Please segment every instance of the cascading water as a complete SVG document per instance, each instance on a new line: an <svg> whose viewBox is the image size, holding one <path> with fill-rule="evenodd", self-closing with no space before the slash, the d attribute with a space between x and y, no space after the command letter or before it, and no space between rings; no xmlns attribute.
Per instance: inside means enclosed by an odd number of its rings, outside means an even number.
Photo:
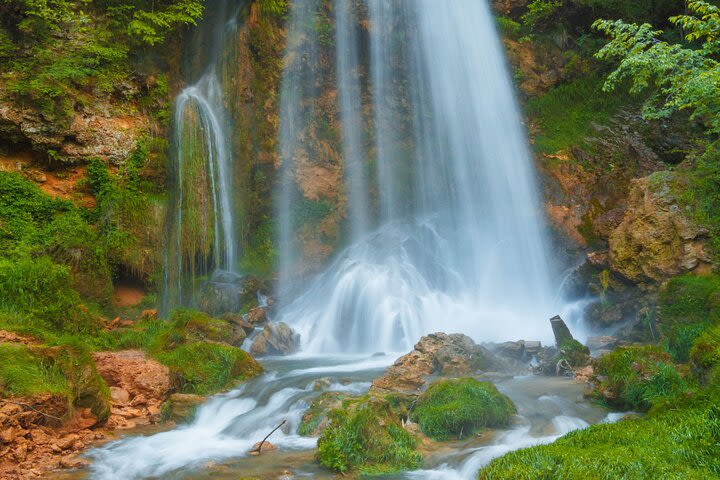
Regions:
<svg viewBox="0 0 720 480"><path fill-rule="evenodd" d="M435 0L335 2L335 58L339 116L342 130L349 238L352 243L307 290L281 310L281 319L300 331L306 352L364 352L408 349L423 334L433 331L462 331L479 340L503 340L519 335L547 340L546 319L553 315L555 295L534 173L510 79L490 9L485 1L458 0L449 8L439 8ZM289 57L295 60L286 67L281 121L284 171L294 172L294 165L306 150L318 78L310 63L327 32L312 27L322 5L315 0L297 0L289 26ZM292 245L294 218L290 202L280 202L281 245ZM293 258L291 249L281 249L281 289L291 283ZM369 191L376 192L377 223L369 221ZM363 84L370 93L370 114L365 114ZM288 179L282 184L286 190L294 187ZM365 143L363 131L374 137Z"/></svg>
<svg viewBox="0 0 720 480"><path fill-rule="evenodd" d="M190 304L194 299L194 277L215 271L234 272L237 262L237 242L235 238L234 215L231 186L232 170L232 157L229 139L230 123L226 117L223 99L222 71L224 58L221 53L227 38L233 38L237 29L236 15L225 13L238 11L234 1L218 2L212 24L207 30L212 33L210 59L197 83L185 88L177 97L174 107L172 157L174 161L172 172L175 196L169 226L168 244L165 249L164 293L163 306L165 311L174 306Z"/></svg>
<svg viewBox="0 0 720 480"><path fill-rule="evenodd" d="M290 467L298 477L332 478L311 459L315 440L298 435L298 423L305 408L323 389L359 393L367 392L372 379L425 333L436 330L467 333L477 340L547 339L546 320L557 308L533 171L502 51L486 1L456 0L446 6L432 0L294 0L290 16L281 104L279 193L276 198L279 229L281 318L302 332L304 352L296 356L264 360L266 374L201 406L193 422L168 432L122 439L91 452L90 477L104 479L277 477L277 468L298 451L306 455ZM179 95L176 114L178 197L171 238L178 245L168 258L168 271L180 277L197 271L186 266L199 258L211 268L234 268L233 214L222 198L228 191L227 125L221 100L220 61L215 58L197 83ZM517 404L521 426L458 447L455 453L425 460L427 470L407 473L401 478L470 479L490 459L514 449L554 440L557 436L601 420L604 412L578 401L579 387L564 379L518 377L497 381L498 388ZM328 149L330 139L339 144L343 159L330 158L325 172L341 164L349 245L301 295L289 302L298 262L302 257L296 237L306 193L297 183L298 172ZM265 457L273 464L262 466L247 458L250 447L284 419L283 427L270 439L280 450ZM332 129L323 115L332 100L343 131L336 139L325 138ZM335 92L317 100L329 81L317 67L333 63ZM221 16L213 31L232 33L234 17ZM204 199L208 215L200 216L188 207ZM190 221L202 222L194 237L184 230Z"/></svg>

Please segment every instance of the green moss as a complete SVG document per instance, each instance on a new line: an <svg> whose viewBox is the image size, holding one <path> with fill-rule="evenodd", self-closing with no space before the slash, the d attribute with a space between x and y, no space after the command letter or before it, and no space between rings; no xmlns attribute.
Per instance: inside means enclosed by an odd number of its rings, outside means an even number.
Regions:
<svg viewBox="0 0 720 480"><path fill-rule="evenodd" d="M690 349L694 342L709 326L720 322L720 276L708 276L684 275L669 280L660 291L659 299L658 328L669 351L676 361L683 362L688 361Z"/></svg>
<svg viewBox="0 0 720 480"><path fill-rule="evenodd" d="M632 417L614 424L595 425L583 430L572 432L551 444L517 451L496 459L479 472L478 478L482 480L564 480L587 478L601 480L628 479L648 480L663 479L700 479L718 478L720 474L720 458L717 454L717 446L720 439L720 410L717 405L719 398L716 393L705 393L690 406L678 405L671 409L651 414L644 418Z"/></svg>
<svg viewBox="0 0 720 480"><path fill-rule="evenodd" d="M168 352L162 352L154 355L158 360L169 367L178 378L181 392L205 395L229 388L240 382L253 377L262 372L262 367L246 352L238 348L219 343L199 342L195 342L182 345Z"/></svg>
<svg viewBox="0 0 720 480"><path fill-rule="evenodd" d="M585 139L594 133L594 126L607 122L628 99L617 93L610 95L602 91L603 80L596 76L587 76L556 87L539 97L531 99L526 106L527 113L541 130L535 137L535 148L537 152L550 154L576 146L586 146Z"/></svg>
<svg viewBox="0 0 720 480"><path fill-rule="evenodd" d="M471 378L444 380L433 382L428 389L420 398L412 415L426 435L438 440L469 437L486 427L505 426L509 424L511 417L515 412L515 408L510 400L504 395L500 393L494 385L488 382L480 382Z"/></svg>
<svg viewBox="0 0 720 480"><path fill-rule="evenodd" d="M596 374L601 380L597 391L611 393L603 397L612 406L620 409L641 410L646 410L670 398L676 397L686 391L688 386L673 363L669 354L659 347L650 346L620 348L597 359L594 364Z"/></svg>
<svg viewBox="0 0 720 480"><path fill-rule="evenodd" d="M317 455L320 464L330 469L344 474L351 471L361 474L386 474L419 468L422 464L422 455L415 450L417 443L416 438L402 428L400 420L393 411L389 402L384 399L367 395L359 398L345 400L340 408L330 411L330 424L319 439Z"/></svg>
<svg viewBox="0 0 720 480"><path fill-rule="evenodd" d="M579 367L587 365L590 360L590 352L588 347L573 339L565 343L560 347L561 357L567 361L572 367Z"/></svg>
<svg viewBox="0 0 720 480"><path fill-rule="evenodd" d="M309 409L303 415L301 424L298 429L299 434L305 436L310 436L319 435L326 428L328 421L328 416L331 410L339 407L348 396L340 392L325 392L313 401Z"/></svg>

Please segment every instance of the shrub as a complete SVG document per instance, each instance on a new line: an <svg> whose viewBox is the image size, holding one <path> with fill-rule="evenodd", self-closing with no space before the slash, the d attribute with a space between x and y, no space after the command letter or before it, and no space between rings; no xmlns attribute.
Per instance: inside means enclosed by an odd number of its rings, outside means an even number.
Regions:
<svg viewBox="0 0 720 480"><path fill-rule="evenodd" d="M419 468L422 464L422 455L415 450L417 443L416 438L402 428L400 420L385 399L367 395L359 398L345 400L340 408L332 410L329 415L330 423L318 441L317 457L321 465L343 474L352 471L362 474L385 474Z"/></svg>
<svg viewBox="0 0 720 480"><path fill-rule="evenodd" d="M70 287L72 282L69 268L55 264L48 257L32 258L24 256L15 260L0 260L0 309L18 312L26 314L29 322L38 321L45 325L58 331L66 331L71 333L94 332L100 327L99 318L81 304L79 294Z"/></svg>
<svg viewBox="0 0 720 480"><path fill-rule="evenodd" d="M604 400L611 406L622 409L647 410L661 401L675 397L687 390L687 384L673 364L670 355L660 348L653 346L620 348L599 358L595 362L595 373L601 380L598 387L598 391L603 393Z"/></svg>
<svg viewBox="0 0 720 480"><path fill-rule="evenodd" d="M465 438L488 426L504 426L509 424L511 417L515 412L515 407L507 397L499 392L493 384L486 382L480 382L471 378L437 381L431 384L425 393L421 396L413 413L413 417L419 424L423 432L434 439L443 440L454 438Z"/></svg>
<svg viewBox="0 0 720 480"><path fill-rule="evenodd" d="M668 349L675 361L684 362L688 360L690 349L697 338L711 325L720 321L720 277L710 276L684 275L670 279L660 290L658 324L659 330Z"/></svg>
<svg viewBox="0 0 720 480"><path fill-rule="evenodd" d="M720 384L720 324L718 324L708 329L697 339L690 352L690 358L693 366L701 381L705 384Z"/></svg>

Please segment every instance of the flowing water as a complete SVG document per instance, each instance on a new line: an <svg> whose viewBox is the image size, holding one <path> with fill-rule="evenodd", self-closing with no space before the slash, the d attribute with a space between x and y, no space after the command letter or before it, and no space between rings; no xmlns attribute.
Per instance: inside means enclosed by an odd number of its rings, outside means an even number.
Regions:
<svg viewBox="0 0 720 480"><path fill-rule="evenodd" d="M410 349L421 334L442 330L463 331L477 340L506 340L520 333L527 338L549 340L546 319L563 309L556 295L559 282L551 269L536 181L524 131L493 17L486 1L458 0L443 8L434 0L393 1L367 0L362 10L349 0L335 1L335 66L339 117L342 124L343 160L350 244L306 291L289 300L284 289L291 289L298 252L293 249L293 226L297 224L291 178L307 153L307 132L312 129L320 73L310 68L327 33L313 26L323 3L315 0L295 0L288 33L289 58L281 100L281 150L285 180L279 196L279 218L281 225L280 297L284 306L279 317L301 333L305 352L361 352ZM368 20L367 33L357 26ZM371 202L368 191L376 192Z"/></svg>
<svg viewBox="0 0 720 480"><path fill-rule="evenodd" d="M321 389L361 393L401 353L407 352L422 335L434 331L463 332L480 341L551 338L547 319L556 313L572 314L578 309L564 304L558 292L561 280L551 266L534 171L514 93L491 11L486 1L456 0L443 6L436 0L334 0L329 11L324 0L294 0L288 18L287 53L280 101L279 186L276 197L280 255L279 310L275 319L287 322L302 334L302 354L263 360L267 373L202 405L192 423L155 435L129 436L90 452L92 479L277 477L286 467L299 477L333 478L312 461L316 439L299 436L296 432L303 412ZM207 263L206 273L214 269L233 271L236 257L229 179L232 166L224 108L220 59L212 59L196 82L181 93L176 102L176 202L167 257L166 292L177 282L176 297L184 297L183 276L197 272L196 260ZM581 387L566 379L515 377L495 381L519 408L518 422L512 429L492 432L468 441L446 443L426 453L426 468L397 478L471 479L482 465L510 450L552 441L565 433L604 420L604 412L582 401ZM311 283L300 289L296 275L301 256L296 240L302 196L295 182L298 170L313 159L309 143L322 144L313 125L322 109L318 99L324 81L317 66L326 63L329 49L334 78L336 109L341 126L342 173L347 224L347 245ZM218 45L236 30L235 17L228 3L220 2L227 13L212 28ZM280 450L249 458L250 447L284 419L286 424L269 439ZM201 188L193 188L190 178L201 179ZM326 28L327 15L332 15L333 28Z"/></svg>

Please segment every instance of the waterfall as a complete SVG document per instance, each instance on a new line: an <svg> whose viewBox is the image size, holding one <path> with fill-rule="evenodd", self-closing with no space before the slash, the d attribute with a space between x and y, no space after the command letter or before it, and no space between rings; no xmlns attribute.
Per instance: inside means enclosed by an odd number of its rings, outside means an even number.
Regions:
<svg viewBox="0 0 720 480"><path fill-rule="evenodd" d="M546 320L558 308L538 189L522 121L491 10L486 1L458 0L443 8L437 1L335 0L334 5L335 29L322 28L323 1L295 0L290 20L281 107L281 137L282 181L279 195L281 319L300 331L306 352L361 352L406 350L423 334L438 330L466 332L478 340L505 340L517 337L548 339ZM293 206L301 197L292 175L320 144L316 116L322 46L333 42L338 117L342 128L342 158L349 244L304 291L288 300L285 288L291 284L298 255L293 242L298 218Z"/></svg>
<svg viewBox="0 0 720 480"><path fill-rule="evenodd" d="M193 52L196 58L209 58L208 63L200 68L201 76L195 83L184 88L175 100L172 129L173 135L171 155L173 162L171 169L174 194L168 229L168 243L165 249L163 289L163 311L175 306L192 304L195 300L196 278L216 272L234 273L237 263L237 244L231 183L233 158L230 144L231 126L226 114L224 103L226 88L223 84L223 65L225 44L234 40L237 29L237 7L233 1L219 2L209 19L205 21L201 32L211 37L209 42L196 42L204 48L209 48L210 54Z"/></svg>

